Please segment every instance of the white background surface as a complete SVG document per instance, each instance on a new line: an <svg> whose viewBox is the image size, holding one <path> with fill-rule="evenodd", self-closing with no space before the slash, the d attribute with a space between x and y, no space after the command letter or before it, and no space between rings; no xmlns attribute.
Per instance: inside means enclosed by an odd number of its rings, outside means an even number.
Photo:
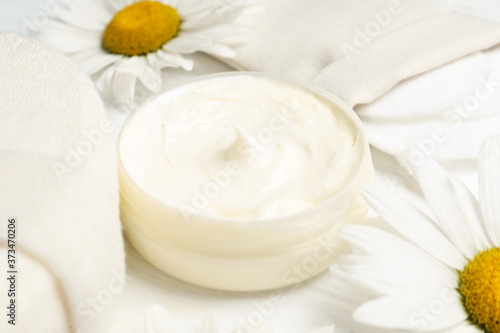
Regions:
<svg viewBox="0 0 500 333"><path fill-rule="evenodd" d="M324 274L291 290L277 291L283 293L282 302L269 307L270 292L254 293L224 293L195 287L176 280L167 276L150 265L128 244L127 249L127 273L129 279L125 291L112 302L117 306L117 314L112 332L127 332L142 316L145 309L152 304L160 304L172 314L170 320L175 327L174 332L193 332L201 323L202 317L214 311L218 313L221 325L220 332L232 332L240 324L258 313L264 316L264 328L254 332L281 332L285 333L306 332L313 328L330 324L328 305L328 295L323 295L318 289L322 283L328 279L328 274ZM42 9L38 0L0 0L0 30L21 33L26 20L32 19ZM205 74L231 70L229 67L205 55L196 55L194 72L185 72L181 70L171 70L164 74L165 84L173 83ZM461 8L490 19L500 19L500 2L493 0L438 0L449 5L460 5ZM476 180L474 163L449 164L457 173L475 191ZM392 167L385 168L378 162L379 168L378 179L392 186L398 186L399 182L389 171ZM118 129L125 119L125 115L114 109L107 108Z"/></svg>

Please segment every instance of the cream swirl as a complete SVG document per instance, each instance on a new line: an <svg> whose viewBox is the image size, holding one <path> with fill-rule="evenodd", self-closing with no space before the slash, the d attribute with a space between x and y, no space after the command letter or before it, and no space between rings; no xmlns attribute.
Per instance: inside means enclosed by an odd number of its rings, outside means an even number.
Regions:
<svg viewBox="0 0 500 333"><path fill-rule="evenodd" d="M202 80L179 87L159 96L151 106L132 115L127 129L122 133L120 154L129 175L143 189L158 200L203 214L228 218L250 220L272 218L290 215L314 206L339 192L347 183L360 158L356 143L357 134L356 127L335 105L324 98L305 89L283 82L264 77L241 74Z"/></svg>

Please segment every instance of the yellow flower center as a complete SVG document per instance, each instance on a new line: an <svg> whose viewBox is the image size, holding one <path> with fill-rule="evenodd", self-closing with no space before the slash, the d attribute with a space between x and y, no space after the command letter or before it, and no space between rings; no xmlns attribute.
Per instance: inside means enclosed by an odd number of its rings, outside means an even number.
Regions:
<svg viewBox="0 0 500 333"><path fill-rule="evenodd" d="M102 37L102 45L104 49L111 53L131 56L142 55L157 51L163 45L176 36L179 30L181 20L177 12L173 7L154 1L140 1L127 6L116 14L106 28Z"/></svg>
<svg viewBox="0 0 500 333"><path fill-rule="evenodd" d="M500 333L500 248L495 248L480 253L474 257L460 274L460 279L459 292L463 295L465 305L470 315L470 320L475 324L480 325L487 333Z"/></svg>

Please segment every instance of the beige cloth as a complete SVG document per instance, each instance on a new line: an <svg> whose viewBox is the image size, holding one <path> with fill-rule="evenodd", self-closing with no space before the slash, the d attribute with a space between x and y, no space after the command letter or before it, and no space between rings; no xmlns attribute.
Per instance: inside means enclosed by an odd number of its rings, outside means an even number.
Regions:
<svg viewBox="0 0 500 333"><path fill-rule="evenodd" d="M476 51L489 48L500 42L500 25L464 14L452 13L430 2L423 0L290 0L285 2L278 0L267 0L262 2L265 10L250 22L240 22L252 26L258 26L257 31L248 43L238 47L236 59L230 60L230 64L239 69L258 71L283 75L312 82L334 93L351 106L371 102L389 90L399 82L442 65Z"/></svg>
<svg viewBox="0 0 500 333"><path fill-rule="evenodd" d="M32 40L8 33L0 33L0 210L0 302L3 308L0 323L0 332L42 332L53 333L76 332L86 333L105 332L111 319L110 312L116 299L126 283L124 279L124 251L118 209L118 189L115 140L100 99L88 77L66 57ZM6 294L9 287L5 278L7 267L7 219L17 217L16 252L16 326L8 324L5 307L11 298Z"/></svg>

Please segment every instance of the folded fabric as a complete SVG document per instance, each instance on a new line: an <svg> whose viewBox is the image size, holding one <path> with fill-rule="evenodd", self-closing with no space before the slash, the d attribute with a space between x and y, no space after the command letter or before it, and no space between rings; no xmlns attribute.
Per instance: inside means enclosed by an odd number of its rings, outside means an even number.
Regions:
<svg viewBox="0 0 500 333"><path fill-rule="evenodd" d="M265 4L265 9L251 25L260 27L250 42L238 47L236 58L229 60L234 67L283 75L313 82L338 96L351 106L371 102L389 90L400 81L432 69L476 51L489 48L500 42L500 25L464 14L450 12L432 2L419 0L375 0L371 1L357 0L348 1L336 0L325 1L319 0L304 1L298 0L287 1L286 7L280 0L267 0Z"/></svg>
<svg viewBox="0 0 500 333"><path fill-rule="evenodd" d="M102 103L89 78L67 58L32 40L9 33L0 33L0 125L0 242L0 267L4 275L7 271L7 251L15 249L14 271L14 294L6 295L11 285L3 276L0 285L3 313L7 302L15 304L14 324L8 323L4 314L0 324L0 332L48 332L52 333L75 332L105 332L110 321L113 301L124 287L124 251L118 209L118 190L115 140L112 126L106 117ZM7 220L15 217L16 234L15 246L8 248L8 244Z"/></svg>
<svg viewBox="0 0 500 333"><path fill-rule="evenodd" d="M384 151L394 155L407 154L413 155L413 159L420 159L428 155L443 160L459 160L476 158L483 141L488 136L500 133L500 47L496 47L487 51L473 54L436 69L400 83L389 92L372 103L355 107L356 111L361 118L368 132L371 144ZM417 143L412 150L408 148L411 141Z"/></svg>
<svg viewBox="0 0 500 333"><path fill-rule="evenodd" d="M489 20L493 21L500 22L500 18L498 15L500 8L500 3L495 1L487 0L476 0L472 1L468 0L432 0L448 8L462 12L472 14L483 18Z"/></svg>

